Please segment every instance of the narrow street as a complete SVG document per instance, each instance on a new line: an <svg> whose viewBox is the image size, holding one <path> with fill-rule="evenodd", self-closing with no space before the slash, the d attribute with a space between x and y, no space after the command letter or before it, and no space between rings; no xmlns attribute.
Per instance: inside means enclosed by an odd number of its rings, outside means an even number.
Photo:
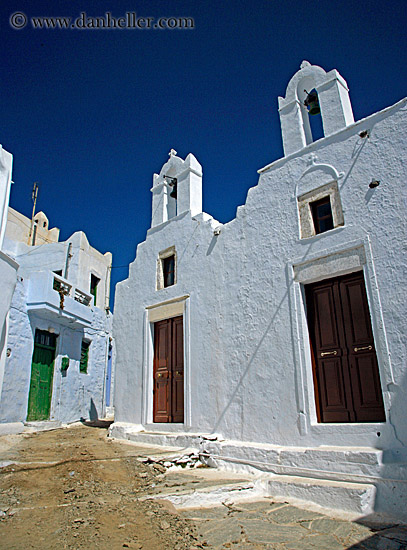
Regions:
<svg viewBox="0 0 407 550"><path fill-rule="evenodd" d="M8 550L33 548L52 549L99 549L134 548L148 550L190 549L194 545L195 537L192 524L179 516L168 512L159 504L151 500L139 501L138 497L144 494L159 472L137 461L138 450L133 446L117 443L106 438L107 429L76 425L69 428L18 436L5 436L12 446L4 451L0 448L2 461L9 461L13 463L0 470L1 501L0 547Z"/></svg>
<svg viewBox="0 0 407 550"><path fill-rule="evenodd" d="M173 468L174 463L186 466L193 464L197 457L183 450L175 453L167 448L145 447L112 440L107 437L107 425L98 427L78 424L56 430L0 437L0 547L8 550L43 549L111 549L132 548L141 550L191 550L204 549L263 550L407 550L407 529L397 525L375 526L337 519L316 511L300 509L285 502L276 502L270 497L243 501L234 497L251 492L251 478L206 468Z"/></svg>

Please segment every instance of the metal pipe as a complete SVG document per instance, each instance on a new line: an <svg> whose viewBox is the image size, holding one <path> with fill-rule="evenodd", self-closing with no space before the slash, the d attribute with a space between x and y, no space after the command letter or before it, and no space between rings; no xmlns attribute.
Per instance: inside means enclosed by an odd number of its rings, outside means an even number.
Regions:
<svg viewBox="0 0 407 550"><path fill-rule="evenodd" d="M72 243L69 243L67 252L65 268L64 273L64 278L67 279L68 277L70 260L72 257L71 251L72 249Z"/></svg>

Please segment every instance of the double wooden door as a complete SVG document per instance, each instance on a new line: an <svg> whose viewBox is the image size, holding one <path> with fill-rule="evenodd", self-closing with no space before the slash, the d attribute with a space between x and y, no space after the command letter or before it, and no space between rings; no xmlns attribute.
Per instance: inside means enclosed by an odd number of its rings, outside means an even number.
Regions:
<svg viewBox="0 0 407 550"><path fill-rule="evenodd" d="M332 279L306 286L307 311L312 351L318 416L320 422L376 422L385 421L385 416L379 372L364 281L362 271L346 276Z"/></svg>
<svg viewBox="0 0 407 550"><path fill-rule="evenodd" d="M183 325L183 316L172 318L154 323L154 362L153 371L154 381L153 418L154 422L158 422L169 423L169 422L180 423L184 422L184 378Z"/></svg>

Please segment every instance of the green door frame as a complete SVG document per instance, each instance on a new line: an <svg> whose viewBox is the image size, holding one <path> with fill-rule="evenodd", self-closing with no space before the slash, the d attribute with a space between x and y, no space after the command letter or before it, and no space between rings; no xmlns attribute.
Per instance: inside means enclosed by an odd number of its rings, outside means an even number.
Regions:
<svg viewBox="0 0 407 550"><path fill-rule="evenodd" d="M50 415L54 366L56 351L56 335L36 329L35 333L31 372L30 391L29 390L27 421L48 420Z"/></svg>

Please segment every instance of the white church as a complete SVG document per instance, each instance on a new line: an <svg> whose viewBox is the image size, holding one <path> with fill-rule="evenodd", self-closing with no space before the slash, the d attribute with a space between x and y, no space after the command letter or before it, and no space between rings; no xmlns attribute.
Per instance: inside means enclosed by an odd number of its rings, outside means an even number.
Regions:
<svg viewBox="0 0 407 550"><path fill-rule="evenodd" d="M136 258L130 266L128 278L117 285L114 324L116 344L115 419L111 435L135 441L198 448L208 464L261 474L267 494L294 497L365 516L378 513L406 520L407 498L407 381L405 331L407 285L405 243L406 233L407 99L355 123L347 83L336 70L328 71L304 61L279 101L284 157L260 169L258 185L249 190L245 204L238 208L236 218L224 226L202 211L202 167L191 153L183 160L173 151L158 175L154 174L152 192L152 222L145 241L138 245ZM322 117L323 138L313 139L310 117Z"/></svg>

